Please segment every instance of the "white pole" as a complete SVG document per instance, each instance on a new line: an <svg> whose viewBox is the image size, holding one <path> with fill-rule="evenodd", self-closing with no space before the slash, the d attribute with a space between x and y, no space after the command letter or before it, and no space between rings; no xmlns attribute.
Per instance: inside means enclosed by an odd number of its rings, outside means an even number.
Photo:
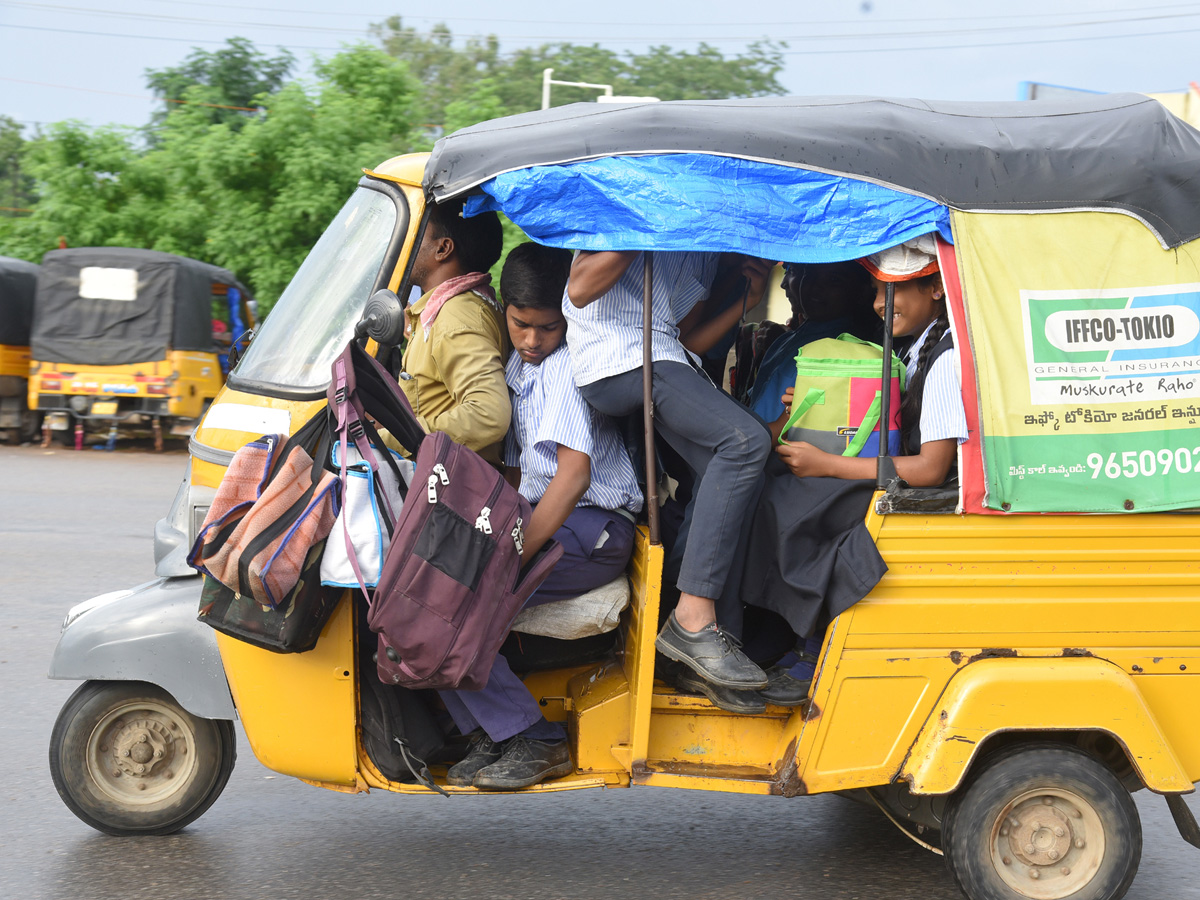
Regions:
<svg viewBox="0 0 1200 900"><path fill-rule="evenodd" d="M550 106L551 85L572 86L601 90L604 96L613 97L613 85L582 82L563 81L551 79L554 68L545 68L543 72L542 97L542 109L546 111Z"/></svg>

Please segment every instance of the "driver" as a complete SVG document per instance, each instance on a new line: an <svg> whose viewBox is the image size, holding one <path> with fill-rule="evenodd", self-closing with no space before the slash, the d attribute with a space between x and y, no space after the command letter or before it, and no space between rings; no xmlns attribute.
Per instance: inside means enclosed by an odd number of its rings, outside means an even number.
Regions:
<svg viewBox="0 0 1200 900"><path fill-rule="evenodd" d="M408 342L403 355L399 383L426 432L440 431L499 466L502 444L512 415L504 373L504 356L507 350L504 313L490 285L489 269L498 261L502 252L502 229L494 211L463 219L461 201L434 206L412 266L411 282L423 290L421 297L406 309L405 331Z"/></svg>

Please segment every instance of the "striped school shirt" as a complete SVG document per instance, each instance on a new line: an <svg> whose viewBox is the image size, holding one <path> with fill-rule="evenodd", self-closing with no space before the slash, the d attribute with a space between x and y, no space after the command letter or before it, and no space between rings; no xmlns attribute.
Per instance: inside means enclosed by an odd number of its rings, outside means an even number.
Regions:
<svg viewBox="0 0 1200 900"><path fill-rule="evenodd" d="M967 440L968 432L957 366L957 348L953 347L940 355L930 367L924 382L920 420L920 432L922 442L955 438L960 445ZM909 349L906 358L907 377L910 384L915 374L921 349L932 327L932 322Z"/></svg>
<svg viewBox="0 0 1200 900"><path fill-rule="evenodd" d="M588 405L574 383L569 351L562 345L537 365L527 364L515 351L510 354L504 375L512 397L512 425L505 444L505 464L521 468L520 494L535 505L543 496L558 467L557 451L559 444L588 455L591 465L590 484L577 505L637 513L642 508L643 499L628 452L613 421Z"/></svg>
<svg viewBox="0 0 1200 900"><path fill-rule="evenodd" d="M575 308L565 291L561 305L567 322L567 342L573 365L575 383L581 387L601 379L640 368L643 364L643 254L639 253L619 280L609 291L583 309ZM697 303L706 299L716 274L720 254L692 252L654 252L652 291L652 360L690 364L688 353L680 342L678 324Z"/></svg>

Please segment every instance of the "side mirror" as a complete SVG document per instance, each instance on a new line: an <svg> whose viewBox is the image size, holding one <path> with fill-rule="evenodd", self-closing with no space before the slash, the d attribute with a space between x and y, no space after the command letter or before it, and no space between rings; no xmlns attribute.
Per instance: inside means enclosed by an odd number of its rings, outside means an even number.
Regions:
<svg viewBox="0 0 1200 900"><path fill-rule="evenodd" d="M231 344L228 353L228 370L231 371L235 368L238 362L255 337L255 329L249 329L234 339Z"/></svg>
<svg viewBox="0 0 1200 900"><path fill-rule="evenodd" d="M396 293L388 289L381 289L373 294L367 303L361 319L355 327L355 338L370 337L382 346L391 347L399 346L404 337L404 308Z"/></svg>

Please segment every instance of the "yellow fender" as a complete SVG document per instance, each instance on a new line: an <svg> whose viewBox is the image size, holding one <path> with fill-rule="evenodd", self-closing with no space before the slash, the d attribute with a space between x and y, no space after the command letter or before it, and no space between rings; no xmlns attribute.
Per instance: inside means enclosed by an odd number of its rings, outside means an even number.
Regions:
<svg viewBox="0 0 1200 900"><path fill-rule="evenodd" d="M959 784L983 741L1005 731L1104 731L1122 745L1144 785L1158 793L1192 792L1193 786L1132 678L1119 667L1099 658L991 658L967 664L951 679L900 769L898 777L907 781L914 794L944 794L953 791Z"/></svg>

